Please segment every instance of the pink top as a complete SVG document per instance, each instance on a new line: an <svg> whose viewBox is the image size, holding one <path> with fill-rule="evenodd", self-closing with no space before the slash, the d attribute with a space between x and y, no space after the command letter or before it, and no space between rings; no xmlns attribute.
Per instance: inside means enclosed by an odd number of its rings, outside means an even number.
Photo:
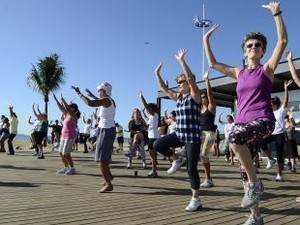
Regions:
<svg viewBox="0 0 300 225"><path fill-rule="evenodd" d="M236 88L238 99L237 113L235 117L235 124L241 123L245 123L253 121L260 118L267 118L271 119L275 121L274 114L271 105L271 99L272 83L265 73L262 64L258 67L253 69L242 69L238 77L237 88Z"/></svg>
<svg viewBox="0 0 300 225"><path fill-rule="evenodd" d="M61 133L62 138L69 139L75 139L76 137L76 131L77 123L73 121L70 115L67 115L64 120L63 123L63 127Z"/></svg>

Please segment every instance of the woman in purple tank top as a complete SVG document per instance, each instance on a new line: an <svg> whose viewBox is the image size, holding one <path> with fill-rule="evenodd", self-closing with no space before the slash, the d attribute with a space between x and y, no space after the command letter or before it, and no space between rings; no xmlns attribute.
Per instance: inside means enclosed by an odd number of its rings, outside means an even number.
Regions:
<svg viewBox="0 0 300 225"><path fill-rule="evenodd" d="M262 138L267 135L271 134L274 128L275 120L271 105L271 95L272 85L274 78L274 72L281 58L288 41L286 30L282 17L280 7L280 3L276 2L271 2L267 5L262 5L263 8L270 10L275 21L278 39L276 45L270 58L262 65L260 61L266 51L267 43L266 37L260 33L250 33L246 35L242 43L242 47L243 53L246 59L246 68L234 67L218 62L215 58L210 45L210 38L220 25L215 24L206 34L203 38L204 45L207 59L210 67L224 74L237 80L237 85L238 107L235 119L235 125L233 131L230 135L230 140L232 147L242 166L243 170L242 177L243 177L245 193L241 203L242 208L251 208L251 215L245 224L264 224L263 219L260 214L258 208L259 198L264 189L263 183L258 179L252 161L251 155L247 145L248 143Z"/></svg>

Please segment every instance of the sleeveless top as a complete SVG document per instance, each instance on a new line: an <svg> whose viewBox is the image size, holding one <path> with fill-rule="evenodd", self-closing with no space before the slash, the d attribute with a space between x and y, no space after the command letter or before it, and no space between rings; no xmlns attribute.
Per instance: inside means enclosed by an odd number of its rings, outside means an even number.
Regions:
<svg viewBox="0 0 300 225"><path fill-rule="evenodd" d="M132 131L141 131L139 132L143 133L144 137L147 136L148 136L148 132L145 131L144 128L146 125L146 123L142 121L142 120L138 122L133 119L131 120L130 121L128 125L129 130ZM133 138L135 134L135 132L130 132L130 138Z"/></svg>
<svg viewBox="0 0 300 225"><path fill-rule="evenodd" d="M200 142L201 133L200 122L200 105L194 101L194 100L189 93L185 98L182 94L179 94L178 99L176 103L176 110L175 108L176 116L176 135L182 142L187 143L194 143L199 144Z"/></svg>
<svg viewBox="0 0 300 225"><path fill-rule="evenodd" d="M215 127L214 123L215 119L215 115L213 114L207 109L205 112L200 114L200 122L201 130L204 131L213 131L213 132L215 131Z"/></svg>
<svg viewBox="0 0 300 225"><path fill-rule="evenodd" d="M77 124L73 119L72 121L72 117L68 114L63 121L63 127L61 133L62 138L69 139L75 139L76 137L76 130Z"/></svg>
<svg viewBox="0 0 300 225"><path fill-rule="evenodd" d="M100 128L110 128L115 127L115 117L116 107L114 101L109 97L108 97L111 102L111 105L108 107L101 106L99 107L99 111L98 115L100 119L98 126Z"/></svg>
<svg viewBox="0 0 300 225"><path fill-rule="evenodd" d="M262 65L258 67L253 69L248 69L246 68L241 70L238 77L236 90L238 98L238 103L237 112L235 118L235 124L244 123L250 122L260 118L268 118L275 121L274 114L271 105L271 99L272 83L269 79L265 74L264 69Z"/></svg>

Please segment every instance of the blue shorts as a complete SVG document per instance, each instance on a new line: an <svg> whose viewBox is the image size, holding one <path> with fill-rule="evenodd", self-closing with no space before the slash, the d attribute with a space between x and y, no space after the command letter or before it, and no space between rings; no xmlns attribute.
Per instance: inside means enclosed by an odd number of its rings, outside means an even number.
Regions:
<svg viewBox="0 0 300 225"><path fill-rule="evenodd" d="M110 161L113 149L113 145L116 135L116 131L115 127L111 127L113 128L99 128L99 133L96 144L95 155L95 161L99 162L102 161Z"/></svg>

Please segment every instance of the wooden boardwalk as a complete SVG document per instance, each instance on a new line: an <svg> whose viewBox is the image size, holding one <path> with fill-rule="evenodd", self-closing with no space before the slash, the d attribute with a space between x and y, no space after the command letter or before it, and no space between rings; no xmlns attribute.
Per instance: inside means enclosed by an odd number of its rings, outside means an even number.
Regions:
<svg viewBox="0 0 300 225"><path fill-rule="evenodd" d="M33 224L46 225L69 224L97 224L110 225L114 224L133 225L149 224L154 225L170 224L175 225L198 224L208 225L215 224L242 224L250 211L239 208L243 193L237 165L230 167L223 157L212 157L212 176L216 187L201 189L201 198L203 209L197 212L185 212L185 208L190 199L189 184L185 168L173 175L167 175L166 171L169 166L167 161L159 160L159 177L155 179L147 178L148 170L142 170L140 160L134 160L134 169L125 169L126 159L122 153L113 155L112 172L114 176L113 184L115 189L110 193L98 193L101 180L92 153L83 155L82 151L72 153L78 174L70 176L57 174L56 171L61 165L58 153L46 149L45 160L38 160L32 156L30 150L18 150L14 156L9 156L4 153L0 153L0 224L25 225ZM300 224L300 203L295 203L295 196L300 196L300 166L297 174L292 174L288 171L285 172L286 181L278 183L274 181L276 169L265 170L265 163L261 166L259 177L263 179L266 187L266 191L261 202L262 213L266 224ZM199 166L201 178L204 170ZM138 170L138 176L134 177L134 170Z"/></svg>

